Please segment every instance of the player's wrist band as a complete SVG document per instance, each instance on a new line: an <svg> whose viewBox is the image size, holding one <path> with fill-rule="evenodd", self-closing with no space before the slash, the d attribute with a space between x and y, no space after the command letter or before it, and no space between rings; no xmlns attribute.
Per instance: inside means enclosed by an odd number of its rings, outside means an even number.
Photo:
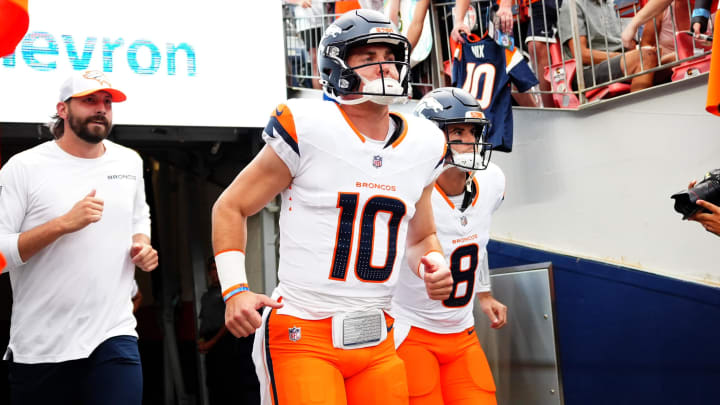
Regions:
<svg viewBox="0 0 720 405"><path fill-rule="evenodd" d="M426 258L431 261L439 263L446 263L444 256L442 253L436 250L431 250L422 256ZM424 279L425 271L425 267L421 260L418 266L418 274L421 279Z"/></svg>
<svg viewBox="0 0 720 405"><path fill-rule="evenodd" d="M245 255L243 251L231 249L233 250L225 250L220 252L215 255L217 270L222 292L223 300L226 302L236 295L249 291L245 267Z"/></svg>

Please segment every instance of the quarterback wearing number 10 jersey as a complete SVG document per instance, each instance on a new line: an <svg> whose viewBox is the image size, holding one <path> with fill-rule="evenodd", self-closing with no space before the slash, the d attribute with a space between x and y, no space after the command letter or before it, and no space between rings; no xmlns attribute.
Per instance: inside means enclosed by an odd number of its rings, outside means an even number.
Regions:
<svg viewBox="0 0 720 405"><path fill-rule="evenodd" d="M493 39L486 35L482 39L472 33L464 44L459 44L454 51L452 79L453 86L461 88L477 98L485 115L492 123L487 141L492 144L494 150L508 152L512 150L513 133L511 83L515 85L519 92L524 92L538 84L538 80L524 59L519 49L510 50L499 45Z"/></svg>
<svg viewBox="0 0 720 405"><path fill-rule="evenodd" d="M282 192L279 281L276 295L283 296L285 306L278 313L309 319L324 319L337 313L372 308L388 308L392 289L397 277L397 269L403 259L408 223L415 213L415 206L424 188L432 183L440 171L445 146L443 134L431 122L415 117L405 117L392 113L390 130L386 141L375 141L360 134L335 102L310 100L289 100L286 105L278 106L262 136L288 167L293 177L292 185Z"/></svg>

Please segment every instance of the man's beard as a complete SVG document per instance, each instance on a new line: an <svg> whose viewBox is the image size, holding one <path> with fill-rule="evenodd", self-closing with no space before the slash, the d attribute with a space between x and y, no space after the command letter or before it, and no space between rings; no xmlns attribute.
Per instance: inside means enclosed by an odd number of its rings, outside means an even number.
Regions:
<svg viewBox="0 0 720 405"><path fill-rule="evenodd" d="M73 116L71 112L68 112L68 122L70 127L79 138L91 144L97 144L106 139L111 129L111 124L106 117L102 115L98 115L82 120ZM104 128L99 126L95 127L91 130L90 126L93 121L100 121L104 124Z"/></svg>

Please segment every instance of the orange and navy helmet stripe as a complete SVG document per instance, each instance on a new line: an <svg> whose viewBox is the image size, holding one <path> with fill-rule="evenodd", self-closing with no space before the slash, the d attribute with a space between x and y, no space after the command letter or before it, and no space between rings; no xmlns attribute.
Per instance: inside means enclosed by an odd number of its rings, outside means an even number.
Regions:
<svg viewBox="0 0 720 405"><path fill-rule="evenodd" d="M293 116L289 108L284 104L280 104L273 112L269 121L264 131L269 137L275 137L277 133L291 148L296 153L300 155L296 130Z"/></svg>

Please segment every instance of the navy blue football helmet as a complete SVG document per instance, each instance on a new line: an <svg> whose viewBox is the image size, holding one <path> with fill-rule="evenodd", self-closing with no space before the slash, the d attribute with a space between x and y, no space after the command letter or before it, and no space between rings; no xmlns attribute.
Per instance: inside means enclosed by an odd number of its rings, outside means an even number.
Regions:
<svg viewBox="0 0 720 405"><path fill-rule="evenodd" d="M325 94L341 103L352 104L369 100L383 104L407 99L409 92L409 67L410 45L407 39L399 33L393 23L380 12L366 9L357 9L345 13L328 27L320 41L317 56L318 69ZM394 56L394 61L375 62L353 67L347 66L347 59L353 49L364 45L387 45ZM399 80L390 79L381 74L381 84L376 91L360 91L361 85L365 80L354 70L367 66L393 64L399 73ZM344 100L343 95L362 95L361 99Z"/></svg>
<svg viewBox="0 0 720 405"><path fill-rule="evenodd" d="M418 103L414 111L415 115L421 116L434 122L445 134L448 145L447 163L465 171L483 170L487 168L490 160L492 149L492 144L486 142L491 123L485 116L479 104L478 100L466 91L459 88L449 87L436 89L426 94ZM475 143L469 143L454 141L450 141L447 127L452 124L474 124ZM473 153L458 153L453 151L451 145L466 144L473 146Z"/></svg>

